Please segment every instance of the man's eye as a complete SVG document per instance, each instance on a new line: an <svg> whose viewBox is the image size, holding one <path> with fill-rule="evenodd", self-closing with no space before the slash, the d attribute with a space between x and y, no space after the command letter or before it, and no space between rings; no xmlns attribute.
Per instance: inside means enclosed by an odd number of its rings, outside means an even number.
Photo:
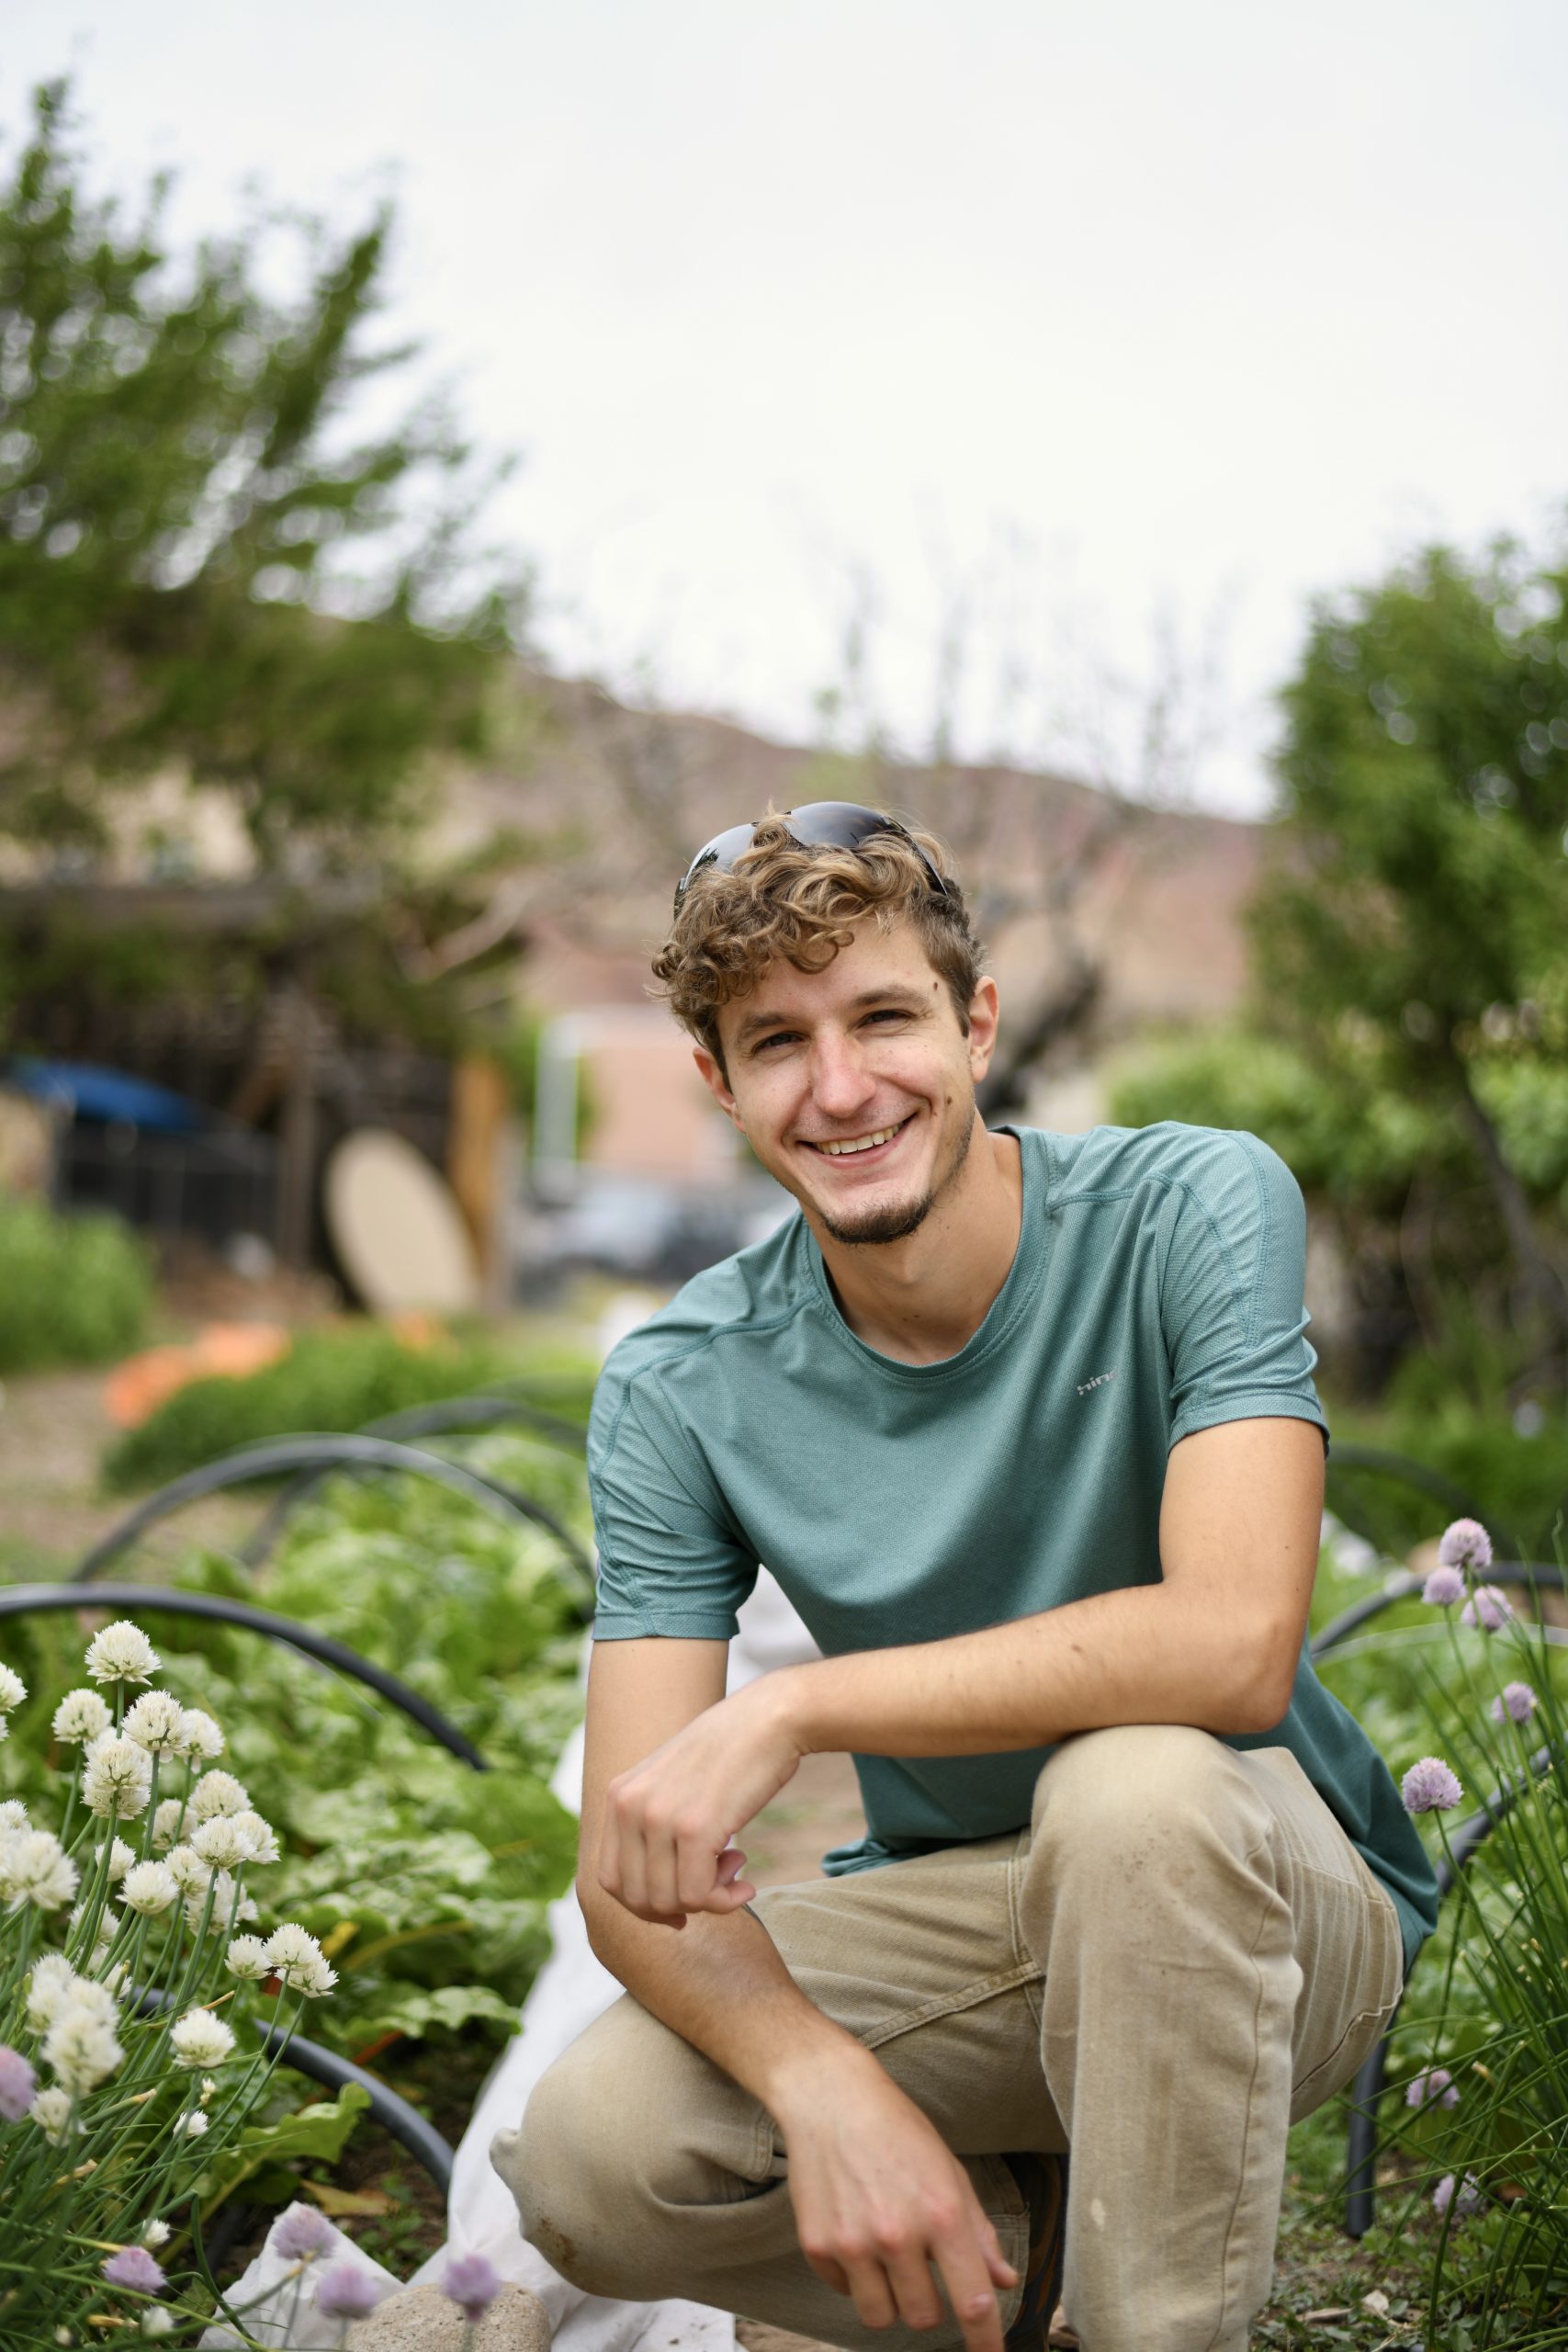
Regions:
<svg viewBox="0 0 1568 2352"><path fill-rule="evenodd" d="M766 1036L759 1040L753 1049L757 1053L764 1053L774 1046L792 1042L794 1033L779 1032Z"/></svg>
<svg viewBox="0 0 1568 2352"><path fill-rule="evenodd" d="M897 1022L907 1019L908 1015L906 1008L897 1007L876 1009L865 1017L868 1023Z"/></svg>

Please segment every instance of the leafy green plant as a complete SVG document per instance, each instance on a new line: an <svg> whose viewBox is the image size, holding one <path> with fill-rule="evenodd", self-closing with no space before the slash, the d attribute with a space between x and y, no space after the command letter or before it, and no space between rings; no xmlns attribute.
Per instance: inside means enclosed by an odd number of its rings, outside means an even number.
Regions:
<svg viewBox="0 0 1568 2352"><path fill-rule="evenodd" d="M117 1219L99 1214L61 1215L38 1200L0 1197L0 1374L61 1363L107 1362L136 1346L143 1334L153 1295L152 1255L145 1243Z"/></svg>
<svg viewBox="0 0 1568 2352"><path fill-rule="evenodd" d="M525 1366L517 1355L491 1336L458 1340L438 1335L430 1344L414 1347L384 1324L356 1320L299 1332L287 1355L244 1378L215 1377L191 1382L109 1448L102 1468L105 1485L115 1492L161 1484L245 1443L292 1433L353 1431L385 1415L445 1397L516 1382ZM580 1361L564 1356L552 1365L535 1351L526 1359L529 1377L545 1385L552 1411L584 1419L592 1374Z"/></svg>

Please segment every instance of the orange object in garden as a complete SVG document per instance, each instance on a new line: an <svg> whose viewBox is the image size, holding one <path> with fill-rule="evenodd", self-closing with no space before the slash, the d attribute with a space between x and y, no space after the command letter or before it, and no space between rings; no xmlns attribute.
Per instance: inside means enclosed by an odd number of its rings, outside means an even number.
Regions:
<svg viewBox="0 0 1568 2352"><path fill-rule="evenodd" d="M110 1419L123 1430L140 1426L170 1396L193 1381L211 1376L243 1377L287 1355L292 1343L289 1332L280 1325L264 1323L216 1323L206 1327L186 1345L166 1345L141 1351L117 1367L106 1384L105 1401Z"/></svg>

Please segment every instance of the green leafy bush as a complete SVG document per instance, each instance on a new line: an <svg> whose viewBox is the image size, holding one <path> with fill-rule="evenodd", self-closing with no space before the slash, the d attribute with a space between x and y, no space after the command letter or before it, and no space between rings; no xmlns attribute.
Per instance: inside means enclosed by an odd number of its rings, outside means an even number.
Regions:
<svg viewBox="0 0 1568 2352"><path fill-rule="evenodd" d="M246 1443L294 1433L354 1431L378 1418L422 1404L516 1381L524 1367L518 1354L489 1336L412 1347L385 1325L367 1321L329 1326L298 1334L288 1355L245 1377L214 1376L193 1382L167 1399L148 1419L112 1444L102 1465L105 1484L113 1492L159 1485ZM552 1410L583 1419L592 1375L579 1361L564 1357L555 1364L543 1364L536 1352L526 1361L535 1379L547 1378Z"/></svg>
<svg viewBox="0 0 1568 2352"><path fill-rule="evenodd" d="M1505 1413L1477 1409L1461 1397L1403 1374L1386 1408L1371 1412L1336 1407L1329 1415L1336 1442L1365 1444L1402 1454L1450 1479L1493 1531L1500 1555L1551 1563L1559 1513L1568 1513L1568 1429L1559 1409L1529 1434ZM1405 1490L1396 1522L1403 1539L1382 1544L1397 1558L1430 1530L1434 1509L1412 1490ZM1336 1468L1330 1456L1330 1489L1336 1488ZM1408 1367L1412 1375L1421 1368L1418 1358Z"/></svg>
<svg viewBox="0 0 1568 2352"><path fill-rule="evenodd" d="M550 1794L546 1779L581 1712L578 1665L588 1590L581 1574L545 1531L505 1524L424 1478L335 1477L294 1513L266 1570L258 1577L221 1552L189 1552L173 1577L181 1587L250 1600L333 1636L398 1675L466 1733L494 1769L476 1773L367 1688L246 1631L140 1612L164 1661L164 1680L185 1704L207 1710L229 1730L231 1766L285 1843L267 1896L321 1939L340 1975L338 1993L312 2025L350 2056L389 2039L477 2034L491 2047L504 2039L547 1950L546 1905L568 1885L576 1858L576 1821ZM463 1457L539 1500L586 1543L590 1528L582 1464L573 1453L511 1432L462 1442ZM58 1677L70 1639L65 1620L39 1615L10 1629L7 1652L37 1688ZM0 1793L10 1793L21 1751L0 1747Z"/></svg>
<svg viewBox="0 0 1568 2352"><path fill-rule="evenodd" d="M97 1214L62 1216L37 1200L0 1198L0 1374L63 1363L108 1362L137 1346L142 1337L152 1298L153 1263L148 1246L114 1217Z"/></svg>

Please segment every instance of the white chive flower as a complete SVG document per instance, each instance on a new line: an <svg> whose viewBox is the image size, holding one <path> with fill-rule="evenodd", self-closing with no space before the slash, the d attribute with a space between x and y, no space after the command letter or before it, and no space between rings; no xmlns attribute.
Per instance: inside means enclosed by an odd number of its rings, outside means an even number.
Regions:
<svg viewBox="0 0 1568 2352"><path fill-rule="evenodd" d="M77 1891L79 1872L56 1837L49 1831L30 1831L6 1840L3 1860L5 1888L14 1906L29 1902L44 1912L57 1911L70 1903Z"/></svg>
<svg viewBox="0 0 1568 2352"><path fill-rule="evenodd" d="M197 2109L186 2112L176 2120L175 2131L183 2130L187 2136L194 2138L205 2134L209 2128L209 2119L205 2112Z"/></svg>
<svg viewBox="0 0 1568 2352"><path fill-rule="evenodd" d="M152 1842L156 1851L164 1852L172 1846L184 1839L195 1824L195 1816L182 1799L172 1798L160 1801L153 1816Z"/></svg>
<svg viewBox="0 0 1568 2352"><path fill-rule="evenodd" d="M220 1728L210 1714L200 1709L185 1708L182 1716L179 1753L201 1760L213 1760L223 1752L224 1739Z"/></svg>
<svg viewBox="0 0 1568 2352"><path fill-rule="evenodd" d="M119 1890L119 1899L125 1906L141 1916L156 1917L167 1910L179 1897L180 1889L165 1862L151 1860L137 1865L127 1873Z"/></svg>
<svg viewBox="0 0 1568 2352"><path fill-rule="evenodd" d="M271 1968L284 1984L314 1999L331 1992L337 1980L335 1972L326 1961L317 1939L297 1923L287 1923L275 1930L265 1948Z"/></svg>
<svg viewBox="0 0 1568 2352"><path fill-rule="evenodd" d="M151 1754L178 1756L185 1754L183 1743L183 1708L178 1701L168 1691L149 1690L141 1694L128 1710L122 1724L123 1734Z"/></svg>
<svg viewBox="0 0 1568 2352"><path fill-rule="evenodd" d="M50 2087L38 2093L29 2110L29 2117L39 2128L50 2143L56 2146L63 2144L72 2128L73 2098L65 2089ZM81 2128L79 2122L74 2128L79 2132Z"/></svg>
<svg viewBox="0 0 1568 2352"><path fill-rule="evenodd" d="M96 1737L110 1729L113 1718L102 1696L96 1690L85 1687L71 1691L61 1701L54 1713L51 1727L54 1738L63 1744L84 1743Z"/></svg>
<svg viewBox="0 0 1568 2352"><path fill-rule="evenodd" d="M93 1959L98 1960L113 1941L121 1923L119 1915L107 1905L99 1915L95 1933ZM88 1915L86 1905L78 1902L70 1914L70 1928L73 1935L82 1928Z"/></svg>
<svg viewBox="0 0 1568 2352"><path fill-rule="evenodd" d="M247 1809L230 1817L234 1827L243 1831L250 1841L248 1860L258 1865L274 1863L280 1859L280 1849L276 1832L261 1815L253 1809Z"/></svg>
<svg viewBox="0 0 1568 2352"><path fill-rule="evenodd" d="M164 1857L166 1866L182 1894L187 1895L195 1892L204 1892L211 1875L210 1870L189 1844L180 1843L173 1847Z"/></svg>
<svg viewBox="0 0 1568 2352"><path fill-rule="evenodd" d="M111 2029L85 2007L68 2004L44 2038L41 2054L63 2087L79 2097L94 2089L118 2068L126 2054Z"/></svg>
<svg viewBox="0 0 1568 2352"><path fill-rule="evenodd" d="M229 1941L225 1956L226 1964L231 1973L245 1982L260 1982L273 1973L266 1940L253 1935L240 1935Z"/></svg>
<svg viewBox="0 0 1568 2352"><path fill-rule="evenodd" d="M222 2063L231 2052L236 2040L232 2028L222 2018L201 2007L195 2007L185 2014L169 2029L169 2040L175 2064L189 2071L204 2070Z"/></svg>
<svg viewBox="0 0 1568 2352"><path fill-rule="evenodd" d="M118 2015L114 1988L104 1981L77 1975L67 1989L59 2015L73 2012L88 2017L111 2030L118 2024Z"/></svg>
<svg viewBox="0 0 1568 2352"><path fill-rule="evenodd" d="M169 2242L172 2233L170 2224L161 2219L148 2220L141 2233L140 2243L150 2251L155 2252Z"/></svg>
<svg viewBox="0 0 1568 2352"><path fill-rule="evenodd" d="M9 1666L0 1663L0 1736L4 1736L6 1727L2 1719L21 1704L28 1695L27 1687L17 1673Z"/></svg>
<svg viewBox="0 0 1568 2352"><path fill-rule="evenodd" d="M217 1869L231 1870L239 1868L251 1859L251 1839L241 1826L238 1816L216 1815L200 1823L191 1840L193 1850L206 1862Z"/></svg>
<svg viewBox="0 0 1568 2352"><path fill-rule="evenodd" d="M151 1796L152 1761L145 1750L130 1740L119 1736L98 1743L87 1755L83 1776L83 1796L90 1810L100 1818L134 1818L144 1811Z"/></svg>
<svg viewBox="0 0 1568 2352"><path fill-rule="evenodd" d="M225 1770L217 1770L205 1772L197 1782L191 1795L190 1804L198 1819L204 1821L216 1816L235 1815L251 1807L248 1793L236 1777Z"/></svg>
<svg viewBox="0 0 1568 2352"><path fill-rule="evenodd" d="M84 1657L88 1674L97 1682L144 1682L160 1668L161 1660L144 1633L129 1620L120 1620L101 1630L90 1643Z"/></svg>
<svg viewBox="0 0 1568 2352"><path fill-rule="evenodd" d="M141 2321L141 2331L144 2337L150 2338L165 2336L174 2333L176 2324L174 2314L164 2305L152 2304L143 2311Z"/></svg>
<svg viewBox="0 0 1568 2352"><path fill-rule="evenodd" d="M118 1885L135 1863L137 1859L134 1849L117 1837L111 1840L107 1871L108 1883ZM101 1867L104 1860L104 1846L100 1844L94 1849L94 1860Z"/></svg>
<svg viewBox="0 0 1568 2352"><path fill-rule="evenodd" d="M19 1799L0 1800L0 1839L27 1830L31 1827L25 1805Z"/></svg>
<svg viewBox="0 0 1568 2352"><path fill-rule="evenodd" d="M78 1980L74 1969L63 1953L50 1951L40 1956L31 1969L26 2013L28 2025L35 2032L41 2033L51 2024L62 2007L69 1992Z"/></svg>

